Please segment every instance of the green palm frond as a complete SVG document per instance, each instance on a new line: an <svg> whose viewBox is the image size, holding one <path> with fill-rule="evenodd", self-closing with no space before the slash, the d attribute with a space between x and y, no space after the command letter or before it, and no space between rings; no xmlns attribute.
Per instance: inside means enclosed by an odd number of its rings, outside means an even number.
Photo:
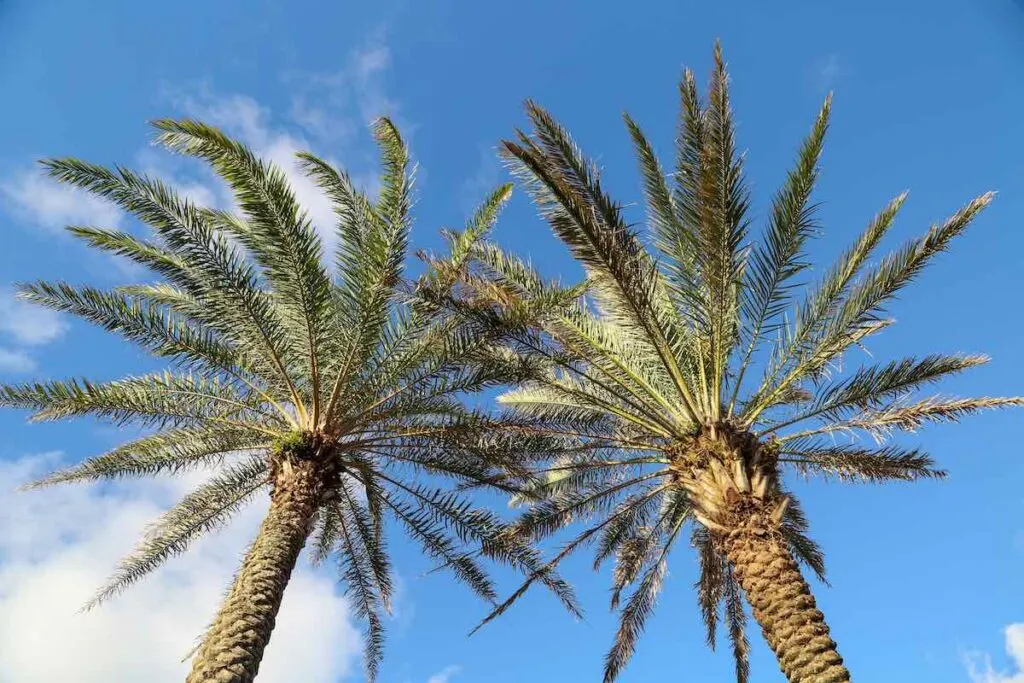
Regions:
<svg viewBox="0 0 1024 683"><path fill-rule="evenodd" d="M821 335L830 318L839 307L851 284L892 224L906 197L905 193L900 195L876 215L854 245L844 252L834 266L828 271L820 284L806 295L804 301L796 310L793 324L784 330L783 342L777 344L772 354L761 386L746 402L742 411L751 422L764 410L772 406L795 381L805 376L816 360L813 355L814 340ZM849 341L855 343L877 329L870 326Z"/></svg>
<svg viewBox="0 0 1024 683"><path fill-rule="evenodd" d="M808 419L835 421L859 409L879 406L947 377L988 362L988 357L980 355L939 355L935 354L919 359L909 358L891 362L884 365L860 368L850 376L836 382L819 387L812 398L795 413L763 430L761 434L768 434Z"/></svg>
<svg viewBox="0 0 1024 683"><path fill-rule="evenodd" d="M166 372L126 378L98 384L85 380L56 381L0 387L0 406L32 410L34 421L54 421L71 417L92 416L108 420L119 425L134 424L144 427L164 427L195 426L205 423L217 423L229 426L243 426L274 436L273 427L285 424L280 416L268 411L262 404L239 392L232 384L191 374L183 375Z"/></svg>
<svg viewBox="0 0 1024 683"><path fill-rule="evenodd" d="M390 574L390 568L381 539L375 532L373 522L368 512L356 499L355 493L349 482L343 480L339 486L336 519L338 544L341 549L342 564L347 594L354 600L356 616L366 622L364 637L364 660L368 675L372 679L376 676L382 656L384 635L380 610L390 611L392 588Z"/></svg>
<svg viewBox="0 0 1024 683"><path fill-rule="evenodd" d="M815 474L826 477L832 476L849 481L881 482L889 480L914 480L927 477L942 478L947 473L934 467L932 459L918 449L905 449L890 445L875 449L851 445L833 444L829 442L801 440L785 448L779 456L783 462L792 463L796 470L805 474Z"/></svg>
<svg viewBox="0 0 1024 683"><path fill-rule="evenodd" d="M848 418L831 422L821 426L786 435L779 440L784 442L818 434L828 434L861 430L880 440L885 440L895 431L913 432L927 423L956 422L965 417L985 410L1024 405L1024 397L990 397L957 399L933 396L916 401L908 400L895 401L883 407L865 409Z"/></svg>
<svg viewBox="0 0 1024 683"><path fill-rule="evenodd" d="M331 201L332 209L337 219L338 246L335 261L342 282L350 282L353 277L350 270L358 263L363 246L364 235L370 223L376 220L376 212L371 201L355 185L349 175L342 170L335 168L325 161L308 152L300 152L298 156L300 167L316 184Z"/></svg>
<svg viewBox="0 0 1024 683"><path fill-rule="evenodd" d="M170 281L188 291L206 306L210 316L231 323L241 333L238 337L267 358L277 370L281 379L291 382L287 371L293 352L280 315L261 285L257 271L242 256L225 235L218 232L209 220L208 214L178 196L165 184L120 168L114 171L73 159L44 161L48 174L57 180L83 189L110 200L151 227L164 244L186 262L186 270L174 273L164 272ZM292 386L293 400L298 398Z"/></svg>
<svg viewBox="0 0 1024 683"><path fill-rule="evenodd" d="M102 327L138 344L156 356L166 357L218 371L245 372L246 360L233 345L225 341L218 333L192 321L183 321L164 308L122 293L102 291L91 287L75 287L63 282L54 284L42 282L24 285L19 289L22 298L54 310L70 313Z"/></svg>
<svg viewBox="0 0 1024 683"><path fill-rule="evenodd" d="M224 467L221 473L190 493L149 527L134 552L123 559L102 588L90 600L83 609L90 609L115 596L159 567L169 559L184 552L199 537L224 526L234 514L252 498L258 490L266 486L266 464L263 458L254 457L243 463Z"/></svg>
<svg viewBox="0 0 1024 683"><path fill-rule="evenodd" d="M25 488L34 489L65 483L109 480L132 477L152 476L163 473L174 474L221 465L229 455L268 449L270 445L266 434L240 426L236 428L219 426L213 427L166 429L117 447L106 453L86 460L76 465L54 472L39 480L27 484Z"/></svg>
<svg viewBox="0 0 1024 683"><path fill-rule="evenodd" d="M671 501L657 526L661 532L650 536L662 539L659 547L648 560L648 553L642 551L638 553L643 559L634 566L649 565L633 594L622 609L619 628L612 648L606 657L604 679L605 683L612 683L632 656L636 642L644 627L646 620L653 611L657 597L661 590L668 563L668 554L691 512L690 506L684 498ZM623 576L622 583L631 583L633 579Z"/></svg>
<svg viewBox="0 0 1024 683"><path fill-rule="evenodd" d="M245 218L246 230L232 230L232 235L244 245L249 253L262 267L262 272L278 296L283 314L287 316L290 329L298 333L305 350L305 357L310 361L311 409L316 423L320 409L319 348L330 331L332 289L329 276L322 264L321 245L312 225L298 203L282 171L262 161L243 145L229 138L218 130L196 121L174 121L163 119L153 123L161 133L157 140L170 149L206 160L230 186ZM300 414L306 408L299 403Z"/></svg>
<svg viewBox="0 0 1024 683"><path fill-rule="evenodd" d="M745 320L746 348L741 358L728 408L730 417L735 407L745 373L763 336L774 334L780 323L776 322L787 308L794 285L793 279L809 266L803 254L804 245L816 228L815 207L810 201L819 171L819 163L831 110L831 95L826 101L810 134L803 144L798 154L796 167L789 173L786 183L773 200L771 212L762 241L755 245L750 255L744 286L743 316Z"/></svg>
<svg viewBox="0 0 1024 683"><path fill-rule="evenodd" d="M518 143L506 142L504 147L518 175L523 179L542 213L556 232L588 270L592 293L608 316L642 330L673 378L674 385L692 418L700 414L680 359L685 357L684 334L675 320L658 270L638 239L624 222L619 207L605 193L593 168L585 161L568 135L543 109L529 102L528 111L537 129L539 144L521 132Z"/></svg>

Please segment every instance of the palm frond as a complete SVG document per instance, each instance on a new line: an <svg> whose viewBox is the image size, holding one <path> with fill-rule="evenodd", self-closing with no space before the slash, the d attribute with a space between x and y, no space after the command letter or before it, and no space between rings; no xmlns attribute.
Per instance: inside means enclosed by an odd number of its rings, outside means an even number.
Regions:
<svg viewBox="0 0 1024 683"><path fill-rule="evenodd" d="M284 174L280 169L259 159L244 145L227 137L221 131L196 121L175 121L163 119L153 123L159 132L158 141L170 149L206 160L229 185L246 219L246 229L231 231L259 264L278 295L292 332L299 337L307 350L306 357L310 361L311 401L315 425L319 411L320 377L316 362L319 358L318 349L329 332L328 324L332 294L330 279L322 263L321 244L308 218L297 202ZM297 407L301 412L305 407L300 403Z"/></svg>
<svg viewBox="0 0 1024 683"><path fill-rule="evenodd" d="M376 211L371 201L356 186L348 174L342 170L337 169L324 160L308 152L300 152L297 156L301 168L317 185L331 201L331 207L337 219L337 230L339 237L335 259L341 281L346 282L352 279L350 272L358 263L368 225L377 219Z"/></svg>
<svg viewBox="0 0 1024 683"><path fill-rule="evenodd" d="M684 523L689 517L691 509L685 500L681 500L672 506L665 525L665 532L659 552L622 610L619 628L617 632L614 645L606 657L604 675L604 683L612 683L632 656L635 648L636 641L643 630L646 620L652 612L666 572L668 555Z"/></svg>
<svg viewBox="0 0 1024 683"><path fill-rule="evenodd" d="M129 341L139 344L155 355L181 360L219 371L244 372L246 361L238 349L226 341L216 332L190 321L179 320L168 311L121 293L107 292L88 286L74 287L66 283L38 282L19 286L19 296L50 309L75 315L119 334Z"/></svg>
<svg viewBox="0 0 1024 683"><path fill-rule="evenodd" d="M142 426L198 426L206 422L246 427L274 436L277 432L268 426L260 426L260 422L279 425L284 430L286 425L277 414L269 412L260 403L241 393L232 385L195 375L183 375L166 372L126 378L105 383L94 383L87 380L53 381L0 387L0 406L31 410L35 421L53 421L72 417L93 416L119 424L133 423ZM258 415L260 420L247 420Z"/></svg>
<svg viewBox="0 0 1024 683"><path fill-rule="evenodd" d="M743 316L745 321L746 348L740 360L728 410L731 417L747 369L763 337L773 333L779 328L771 323L786 310L794 284L792 280L810 265L804 259L804 244L816 229L815 206L809 202L819 174L819 163L831 111L831 96L828 96L811 131L799 151L795 168L789 172L786 183L774 199L767 227L763 238L752 251L749 259L744 286Z"/></svg>
<svg viewBox="0 0 1024 683"><path fill-rule="evenodd" d="M117 447L106 453L86 460L76 465L59 470L29 484L24 488L33 489L66 483L111 480L130 477L152 476L162 473L178 473L222 464L227 456L269 448L267 435L250 429L218 426L212 427L171 429L148 435Z"/></svg>
<svg viewBox="0 0 1024 683"><path fill-rule="evenodd" d="M807 406L795 414L760 431L763 436L808 419L837 420L859 409L878 406L946 377L989 362L988 357L980 355L949 355L933 354L920 359L907 358L881 365L874 365L861 368L849 377L818 389Z"/></svg>
<svg viewBox="0 0 1024 683"><path fill-rule="evenodd" d="M189 494L148 528L142 540L133 553L124 558L104 585L90 600L83 609L88 610L115 596L159 567L170 558L184 552L194 540L203 535L224 526L230 519L258 490L267 484L265 459L256 457L238 465L229 466Z"/></svg>
<svg viewBox="0 0 1024 683"><path fill-rule="evenodd" d="M843 253L818 285L808 293L796 312L794 321L790 327L783 330L784 336L774 350L760 387L744 404L741 415L746 424L753 424L760 413L774 405L780 395L797 380L806 376L810 368L820 366L812 351L818 338L842 302L853 281L890 227L906 198L906 192L897 197L875 216L853 246ZM851 338L850 342L855 343L874 330L867 327L861 335Z"/></svg>
<svg viewBox="0 0 1024 683"><path fill-rule="evenodd" d="M890 445L878 449L813 441L805 444L796 443L781 452L780 461L791 465L799 472L806 475L815 474L847 481L863 481L876 483L891 480L911 481L922 478L942 478L946 475L945 471L935 468L932 459L918 449L906 449Z"/></svg>
<svg viewBox="0 0 1024 683"><path fill-rule="evenodd" d="M789 492L783 490L781 494L786 496L790 501L783 516L781 530L783 536L795 558L814 572L819 581L828 586L825 568L823 552L816 542L808 536L809 524L798 499Z"/></svg>
<svg viewBox="0 0 1024 683"><path fill-rule="evenodd" d="M339 554L346 584L346 593L354 603L356 616L366 622L364 634L364 663L369 681L375 681L378 672L383 650L384 632L380 610L389 604L390 581L386 559L366 518L365 512L355 500L349 485L343 480L339 488L340 497L336 519Z"/></svg>
<svg viewBox="0 0 1024 683"><path fill-rule="evenodd" d="M941 422L957 422L964 417L989 409L1024 405L1024 397L990 397L955 399L934 396L913 402L897 401L883 407L864 410L848 418L828 423L822 426L787 435L779 440L784 442L818 434L828 434L861 430L870 434L878 440L883 440L895 430L913 432L925 424Z"/></svg>
<svg viewBox="0 0 1024 683"><path fill-rule="evenodd" d="M623 221L619 207L604 191L594 170L584 159L564 129L540 107L528 102L528 112L536 128L540 145L521 133L518 143L506 141L504 147L515 171L523 179L540 210L554 230L590 272L591 292L600 297L608 313L623 317L645 333L673 378L681 398L692 416L697 415L697 408L680 359L685 357L684 337L672 313L657 269L636 237Z"/></svg>
<svg viewBox="0 0 1024 683"><path fill-rule="evenodd" d="M718 419L727 362L737 341L742 280L745 264L746 213L749 205L749 194L742 175L742 159L736 149L727 73L720 44L716 44L713 69L705 118L702 174L697 183L699 219L695 227L697 269L707 300L709 318L710 394L708 398L712 419Z"/></svg>
<svg viewBox="0 0 1024 683"><path fill-rule="evenodd" d="M493 603L496 599L496 593L492 582L469 554L462 550L458 546L444 531L443 527L434 520L432 511L424 505L411 504L386 493L382 498L383 503L407 530L410 536L421 544L425 552L432 558L442 560L445 567L451 570L454 576L484 600Z"/></svg>

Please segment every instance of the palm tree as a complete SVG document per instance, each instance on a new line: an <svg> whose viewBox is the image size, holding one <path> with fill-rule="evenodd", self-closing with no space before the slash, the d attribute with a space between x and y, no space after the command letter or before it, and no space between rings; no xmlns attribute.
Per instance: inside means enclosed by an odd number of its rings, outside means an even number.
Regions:
<svg viewBox="0 0 1024 683"><path fill-rule="evenodd" d="M270 507L227 595L194 656L188 681L247 682L254 680L293 568L312 535L314 561L336 556L355 612L365 623L365 661L370 680L377 672L383 640L382 612L389 610L392 582L383 524L389 516L481 598L494 602L496 589L469 549L532 572L541 566L534 550L494 540L503 526L495 516L471 506L458 491L437 487L435 479L455 480L461 487L502 486L497 476L512 442L503 442L486 415L462 406L461 396L517 376L517 360L494 361L494 333L459 321L415 299L403 275L409 231L413 173L405 143L392 123L382 118L373 129L384 160L380 194L374 202L355 187L349 177L313 155L300 154L302 167L330 198L338 223L334 273L324 265L322 242L280 170L219 131L196 121L157 120L158 141L169 149L207 161L233 192L239 213L197 206L159 181L120 167L112 170L70 158L43 162L51 177L112 201L151 228L156 239L143 240L121 231L83 227L68 228L92 247L121 256L154 271L162 281L110 290L43 282L22 286L24 298L100 325L174 364L170 370L104 382L69 380L0 387L0 405L31 410L38 421L90 416L147 430L142 437L35 482L32 487L208 470L212 477L158 519L87 606L102 603L185 550L199 537L222 526L244 506L269 490ZM471 245L489 229L512 189L505 185L488 197L463 232L450 233L451 253L434 261L456 274ZM429 269L419 283L443 290L447 278ZM571 604L570 587L556 580L548 584Z"/></svg>
<svg viewBox="0 0 1024 683"><path fill-rule="evenodd" d="M630 585L636 588L624 601L616 640L606 660L604 681L612 682L631 656L664 581L669 553L688 526L700 559L699 602L712 648L720 615L724 614L742 682L747 676L744 596L789 681L825 683L851 680L799 564L823 577L822 552L806 535L808 526L797 500L783 485L783 470L853 481L913 480L944 475L922 451L884 443L894 434L934 422L953 421L986 408L1021 404L1024 399L919 397L917 390L986 361L983 356L934 354L839 371L841 358L888 324L885 306L962 232L993 196L986 193L874 265L868 263L904 201L902 194L884 208L814 287L799 283L809 265L803 249L818 226L812 196L831 106L827 99L769 213L760 239L749 232L748 192L735 142L725 65L718 47L706 103L687 70L680 85L681 111L674 172L667 176L637 123L625 117L640 165L653 253L645 247L565 129L537 104L526 104L535 132L504 143L503 152L555 232L584 268L590 296L571 305L539 305L533 330L514 334L514 342L536 375L498 400L518 416L520 431L564 438L548 460L533 464L532 490L518 499L530 506L513 527L518 537L536 542L579 520L592 520L547 566L586 544L597 543L595 567L614 556L612 607ZM461 304L465 315L543 300L546 284L526 263L488 243L473 248L473 276L465 280L477 297ZM543 571L535 574L485 621L503 612ZM875 445L855 441L866 434L878 440Z"/></svg>

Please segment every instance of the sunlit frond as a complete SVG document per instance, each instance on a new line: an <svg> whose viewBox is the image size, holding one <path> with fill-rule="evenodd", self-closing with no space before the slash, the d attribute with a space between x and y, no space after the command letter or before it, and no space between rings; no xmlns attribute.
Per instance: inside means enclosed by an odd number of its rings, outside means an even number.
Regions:
<svg viewBox="0 0 1024 683"><path fill-rule="evenodd" d="M592 166L584 160L565 130L543 109L529 103L528 111L536 128L539 144L522 133L518 143L505 142L504 147L518 175L522 178L542 213L554 230L588 270L592 293L604 311L614 319L621 319L643 331L672 377L677 391L692 416L699 413L684 371L687 348L684 343L684 334L674 316L657 269L637 238L623 221L619 207L605 193Z"/></svg>
<svg viewBox="0 0 1024 683"><path fill-rule="evenodd" d="M809 266L804 253L804 244L817 227L815 216L816 206L810 202L819 172L819 163L831 111L831 96L826 100L811 132L799 151L795 168L789 172L786 183L773 200L771 213L762 240L752 249L745 274L743 310L745 329L746 347L740 359L728 410L732 414L747 369L764 336L774 334L780 326L776 321L788 306L793 288L798 285L792 280Z"/></svg>
<svg viewBox="0 0 1024 683"><path fill-rule="evenodd" d="M76 465L57 471L27 485L26 488L39 488L64 483L109 480L132 477L151 476L162 473L174 474L223 464L228 456L269 447L267 434L241 426L234 427L215 426L211 427L169 429L155 433L117 447L101 455L87 459Z"/></svg>

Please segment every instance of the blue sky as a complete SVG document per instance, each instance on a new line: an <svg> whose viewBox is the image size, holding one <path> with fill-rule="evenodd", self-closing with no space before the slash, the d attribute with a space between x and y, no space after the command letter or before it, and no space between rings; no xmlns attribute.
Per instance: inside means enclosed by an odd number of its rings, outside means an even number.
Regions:
<svg viewBox="0 0 1024 683"><path fill-rule="evenodd" d="M759 217L828 90L835 91L834 117L819 191L825 233L813 248L819 260L835 255L885 202L906 188L911 195L888 244L897 245L988 188L1000 193L970 232L891 308L899 322L870 346L875 359L932 351L989 353L993 363L943 387L947 392L997 396L1024 392L1019 299L1024 208L1024 2L984 0L835 3L701 3L661 0L626 4L534 0L506 3L380 1L356 7L302 0L151 3L0 0L0 235L0 380L87 374L102 379L149 366L148 360L97 330L18 305L9 296L13 282L44 277L109 285L138 275L86 251L60 231L63 223L125 223L111 208L57 190L39 179L32 162L43 156L70 155L162 173L198 199L224 201L204 171L153 151L145 121L158 116L194 114L224 127L282 164L298 149L312 148L370 182L375 166L365 126L373 115L391 113L406 131L421 169L415 243L435 246L438 226L459 224L476 198L505 178L492 150L522 120L521 101L530 96L554 111L605 169L607 183L624 203L639 199L639 183L619 113L628 109L667 155L676 111L675 85L684 64L706 75L714 39L721 36L734 79L734 103ZM826 549L831 586L815 588L843 653L858 680L1000 683L1024 682L1024 604L1019 582L1024 568L1024 463L1013 427L1022 417L1008 411L922 432L918 440L952 473L948 481L878 488L798 484L816 537ZM91 455L122 438L113 430L87 424L26 426L18 414L0 413L0 614L0 682L180 680L180 660L212 610L259 511L113 604L85 617L72 614L142 526L182 488L163 482L119 489L8 494L18 481L55 463ZM394 543L401 593L381 678L384 683L453 683L597 680L616 622L606 610L608 575L593 575L584 556L565 567L588 607L586 622L576 624L541 592L471 639L464 636L485 609L443 575L422 576L428 565L411 546ZM329 574L303 570L289 593L261 681L284 681L289 662L304 662L299 678L313 683L361 680L352 625ZM673 557L666 591L622 682L730 680L730 656L705 650L693 592L695 558L683 547ZM495 233L550 273L576 274L575 268L519 193ZM753 631L752 682L783 681L759 635ZM296 189L317 217L325 207L307 185Z"/></svg>

